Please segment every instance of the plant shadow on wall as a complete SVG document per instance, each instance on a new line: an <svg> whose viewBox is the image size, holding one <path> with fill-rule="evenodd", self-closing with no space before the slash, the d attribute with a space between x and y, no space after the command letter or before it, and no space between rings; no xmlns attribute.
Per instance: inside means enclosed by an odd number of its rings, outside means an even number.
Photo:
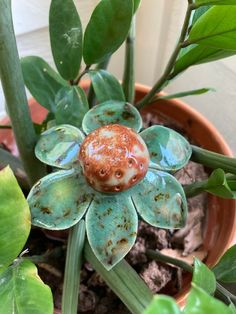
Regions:
<svg viewBox="0 0 236 314"><path fill-rule="evenodd" d="M44 261L49 252L41 252L41 256L32 256L26 251L22 251L29 235L31 224L44 229L57 230L69 229L62 300L62 314L77 314L81 269L84 258L91 264L132 313L226 313L235 313L235 296L221 285L236 281L235 268L235 246L231 247L211 270L196 257L193 266L178 259L163 254L157 250L145 249L144 254L151 259L179 267L193 274L191 290L184 309L180 310L172 297L158 295L152 301L152 293L135 271L124 259L136 241L138 229L138 217L156 228L175 229L185 226L187 215L187 199L205 191L226 199L236 199L236 159L221 155L190 144L184 137L172 129L159 125L143 129L141 116L139 110L147 105L152 106L162 99L180 97L208 92L208 87L167 96L158 93L177 76L191 66L230 56L236 54L236 0L201 0L189 1L185 18L179 39L163 74L145 96L135 102L134 48L135 36L135 13L140 4L140 0L101 0L94 10L84 33L73 0L52 0L49 15L49 27L52 53L58 73L42 59L36 56L26 57L19 61L12 22L10 1L4 0L0 2L0 74L11 124L0 129L12 127L20 156L20 160L2 147L0 151L0 187L0 313L53 313L53 300L50 288L40 280L33 262ZM190 159L212 169L206 180L182 186L172 174L184 167ZM111 56L126 40L125 66L122 84L106 70ZM24 83L38 103L47 109L47 117L42 123L34 124L31 119L24 88ZM87 92L82 88L81 79L87 74L92 82ZM81 63L83 57L84 69Z"/></svg>

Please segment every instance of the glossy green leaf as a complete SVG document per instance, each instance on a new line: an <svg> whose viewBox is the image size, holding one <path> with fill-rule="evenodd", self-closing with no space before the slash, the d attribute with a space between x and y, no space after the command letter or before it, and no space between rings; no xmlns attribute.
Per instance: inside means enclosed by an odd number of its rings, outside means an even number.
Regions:
<svg viewBox="0 0 236 314"><path fill-rule="evenodd" d="M137 132L139 132L142 126L142 119L137 109L132 105L124 102L112 101L108 101L94 107L87 112L84 118L82 123L82 127L85 133L88 134L94 130L102 126L110 124L119 124L124 125L133 129Z"/></svg>
<svg viewBox="0 0 236 314"><path fill-rule="evenodd" d="M42 281L38 275L36 266L28 260L19 260L11 266L0 275L0 281L1 285L0 294L0 299L1 301L0 312L2 314L53 314L53 300L51 291L49 286L45 285Z"/></svg>
<svg viewBox="0 0 236 314"><path fill-rule="evenodd" d="M141 1L142 0L134 0L134 14L138 9L140 5Z"/></svg>
<svg viewBox="0 0 236 314"><path fill-rule="evenodd" d="M59 126L55 126L42 133L40 138L36 145L35 150L36 157L44 163L56 167L66 169L72 167L72 164L78 160L78 154L80 145L84 139L83 133L78 129L70 125L61 125Z"/></svg>
<svg viewBox="0 0 236 314"><path fill-rule="evenodd" d="M236 244L229 249L224 254L216 265L212 270L213 271L215 275L217 280L228 283L232 283L236 282Z"/></svg>
<svg viewBox="0 0 236 314"><path fill-rule="evenodd" d="M108 72L104 70L94 70L89 72L89 73L95 93L98 102L101 103L105 102L109 100L125 101L125 97L121 86L119 82L113 75Z"/></svg>
<svg viewBox="0 0 236 314"><path fill-rule="evenodd" d="M55 100L56 106L55 117L57 125L64 124L69 124L79 128L81 127L83 118L85 114L89 109L87 99L84 90L78 86L72 86L68 87L65 87L60 90L56 96Z"/></svg>
<svg viewBox="0 0 236 314"><path fill-rule="evenodd" d="M21 65L23 73L25 84L32 95L41 105L53 113L55 110L55 97L59 90L64 86L70 85L60 77L42 58L34 56L30 56L21 59Z"/></svg>
<svg viewBox="0 0 236 314"><path fill-rule="evenodd" d="M115 265L127 254L134 244L136 238L138 225L138 218L132 202L128 194L124 193L118 195L104 196L100 194L93 200L86 216L86 229L89 243L95 255L107 270L111 269Z"/></svg>
<svg viewBox="0 0 236 314"><path fill-rule="evenodd" d="M214 89L210 88L202 88L200 89L192 90L178 93L174 94L167 95L163 96L159 96L158 95L157 100L160 99L171 99L180 98L192 95L200 95L206 93L210 91L215 91Z"/></svg>
<svg viewBox="0 0 236 314"><path fill-rule="evenodd" d="M196 7L197 6L214 5L236 5L236 0L195 0Z"/></svg>
<svg viewBox="0 0 236 314"><path fill-rule="evenodd" d="M0 171L0 240L0 273L17 257L23 248L28 237L30 230L31 225L30 220L30 214L29 207L25 198L22 192L12 171L9 167L7 167Z"/></svg>
<svg viewBox="0 0 236 314"><path fill-rule="evenodd" d="M187 303L184 309L183 313L186 314L204 314L208 313L221 314L232 314L230 309L222 302L211 296L206 292L202 289L198 287L194 284L192 284L192 288L189 295L187 299Z"/></svg>
<svg viewBox="0 0 236 314"><path fill-rule="evenodd" d="M49 174L36 183L30 192L27 199L31 210L32 220L32 224L46 229L55 230L59 230L66 229L77 223L82 218L88 207L93 197L93 192L87 184L83 175L78 171L72 169L70 170L63 170Z"/></svg>
<svg viewBox="0 0 236 314"><path fill-rule="evenodd" d="M215 169L211 174L204 188L205 191L223 198L235 199L236 197L236 180L234 179L227 179L227 177L225 173L222 169Z"/></svg>
<svg viewBox="0 0 236 314"><path fill-rule="evenodd" d="M234 51L236 54L236 21L235 17L236 13L236 6L213 6L195 23L190 31L189 36L187 40L190 44L199 44L209 46L214 48Z"/></svg>
<svg viewBox="0 0 236 314"><path fill-rule="evenodd" d="M102 61L109 55L116 51L124 41L128 33L130 26L132 18L133 12L133 0L101 0L98 4L93 12L89 22L86 29L84 37L84 49L83 54L84 60L87 65L98 63Z"/></svg>
<svg viewBox="0 0 236 314"><path fill-rule="evenodd" d="M78 14L73 0L52 0L51 3L49 17L49 27L51 46L53 57L58 71L64 79L68 80L72 80L76 78L79 72L82 55L82 28L80 18Z"/></svg>
<svg viewBox="0 0 236 314"><path fill-rule="evenodd" d="M175 65L174 70L171 75L173 77L190 67L199 64L210 62L229 57L235 54L235 52L233 51L221 49L214 48L206 46L196 45L189 45L191 46L185 48L181 50L182 52L180 56Z"/></svg>
<svg viewBox="0 0 236 314"><path fill-rule="evenodd" d="M192 18L191 25L195 24L198 19L206 12L211 8L211 5L205 5L201 7L200 7L194 11L193 17Z"/></svg>
<svg viewBox="0 0 236 314"><path fill-rule="evenodd" d="M162 295L155 295L151 303L148 307L144 312L143 314L181 314L181 312L179 308L174 299L168 296Z"/></svg>
<svg viewBox="0 0 236 314"><path fill-rule="evenodd" d="M146 129L140 133L141 136L145 142L149 151L151 161L156 164L155 167L160 170L169 171L175 171L185 166L189 160L191 156L192 152L191 146L185 138L174 130L161 126L155 125Z"/></svg>
<svg viewBox="0 0 236 314"><path fill-rule="evenodd" d="M194 260L194 268L192 282L210 294L214 294L214 293L216 289L216 279L214 273L203 263L198 259L196 257Z"/></svg>
<svg viewBox="0 0 236 314"><path fill-rule="evenodd" d="M162 228L180 228L185 225L187 214L187 201L182 187L178 181L171 175L167 173L153 169L149 169L144 179L134 187L133 191L130 192L136 208L143 220L154 226Z"/></svg>

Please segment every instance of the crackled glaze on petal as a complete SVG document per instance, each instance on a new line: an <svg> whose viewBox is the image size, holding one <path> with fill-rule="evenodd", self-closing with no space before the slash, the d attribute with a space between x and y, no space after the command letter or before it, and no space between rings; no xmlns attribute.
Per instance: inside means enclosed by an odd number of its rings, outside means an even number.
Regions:
<svg viewBox="0 0 236 314"><path fill-rule="evenodd" d="M142 179L143 179L148 169L149 161L149 154L146 146L141 137L130 128L120 125L113 124L115 125L108 125L97 129L88 135L81 146L79 157L80 162L88 182L93 188L101 192L120 192L125 190L138 183Z"/></svg>

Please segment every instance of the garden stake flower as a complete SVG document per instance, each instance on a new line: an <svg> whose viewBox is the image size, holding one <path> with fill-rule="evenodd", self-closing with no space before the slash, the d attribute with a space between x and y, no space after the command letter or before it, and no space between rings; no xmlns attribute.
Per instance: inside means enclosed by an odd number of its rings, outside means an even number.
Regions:
<svg viewBox="0 0 236 314"><path fill-rule="evenodd" d="M28 199L32 214L32 223L37 226L53 230L66 229L77 223L86 213L86 229L89 242L96 256L108 270L121 260L131 249L136 239L138 224L138 213L142 219L153 226L164 228L181 228L185 224L187 212L187 202L181 185L169 172L173 172L183 167L188 161L191 155L191 146L179 133L162 126L153 126L137 134L142 128L142 119L136 108L129 104L122 102L108 101L96 106L85 114L82 125L83 131L69 125L61 125L53 127L42 134L36 146L36 156L45 163L54 167L64 169L51 173L36 183L29 194Z"/></svg>

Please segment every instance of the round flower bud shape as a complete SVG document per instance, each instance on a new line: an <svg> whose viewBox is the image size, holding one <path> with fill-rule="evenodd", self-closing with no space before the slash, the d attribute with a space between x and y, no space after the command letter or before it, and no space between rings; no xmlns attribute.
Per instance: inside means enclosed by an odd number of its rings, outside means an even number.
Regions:
<svg viewBox="0 0 236 314"><path fill-rule="evenodd" d="M145 177L149 164L149 154L146 145L141 137L131 129L122 125L113 124L101 127L95 130L86 137L82 144L80 149L79 160L86 178L88 182L95 190L106 193L113 192L120 192L126 190L136 184Z"/></svg>

